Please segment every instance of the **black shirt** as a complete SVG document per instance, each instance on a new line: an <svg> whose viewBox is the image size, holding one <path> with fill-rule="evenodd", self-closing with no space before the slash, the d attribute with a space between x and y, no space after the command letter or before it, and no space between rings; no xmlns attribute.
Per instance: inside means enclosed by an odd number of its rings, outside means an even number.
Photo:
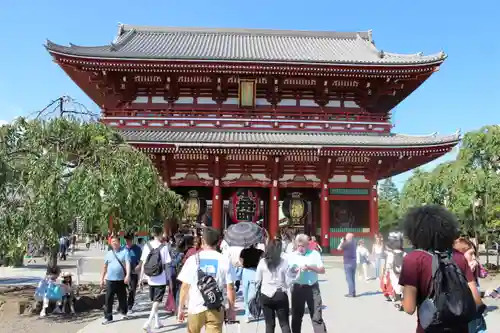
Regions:
<svg viewBox="0 0 500 333"><path fill-rule="evenodd" d="M254 247L249 247L251 248L246 248L241 251L240 256L243 262L243 268L245 268L256 269L263 253L263 251Z"/></svg>

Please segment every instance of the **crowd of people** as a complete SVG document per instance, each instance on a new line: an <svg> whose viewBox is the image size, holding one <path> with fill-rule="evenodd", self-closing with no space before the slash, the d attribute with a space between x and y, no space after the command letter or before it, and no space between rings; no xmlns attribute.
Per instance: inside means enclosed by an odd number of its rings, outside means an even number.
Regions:
<svg viewBox="0 0 500 333"><path fill-rule="evenodd" d="M375 278L379 279L382 292L388 301L395 302L398 309L411 315L417 312L417 333L431 332L480 333L486 332L486 325L483 315L485 308L479 289L479 279L485 277L487 273L478 260L476 246L472 241L459 235L459 225L455 216L443 207L435 204L410 209L402 220L403 231L390 232L385 242L381 234L376 235L371 254L361 241L356 242L353 234L347 234L340 244L338 248L343 251L345 272L348 289L347 297L356 297L356 271L359 267L368 279L366 265L373 264L375 268ZM403 246L404 234L414 249L406 254Z"/></svg>
<svg viewBox="0 0 500 333"><path fill-rule="evenodd" d="M235 299L240 292L244 300L244 317L247 322L264 317L266 333L275 332L276 318L283 333L300 333L305 309L307 305L315 333L323 333L327 331L322 315L322 299L317 277L325 272L320 247L313 237L302 234L294 235L287 233L273 240L264 236L260 242L243 246L232 246L214 228L206 227L193 233L180 233L168 238L161 228L153 228L150 241L138 245L133 233L125 234L126 244L123 248L117 235L111 235L101 277L101 286L107 291L103 325L113 321L113 300L117 296L119 313L126 318L133 312L136 292L142 285L141 281L146 281L149 287L149 298L152 303L150 313L144 325L145 332L162 327L158 314L160 306L183 323L187 318L188 332L198 333L204 328L206 332L221 332L223 324L235 320ZM483 312L485 308L479 289L480 281L487 273L478 260L476 243L459 235L458 221L451 213L441 206L430 205L411 209L402 220L403 230L388 233L385 238L380 234L376 234L370 251L362 240L356 240L354 235L348 232L337 247L343 252L344 268L348 291L345 297L356 298L356 280L378 279L386 301L394 302L399 311L411 314L417 312L417 333L429 332L484 333L486 328ZM61 275L64 287L60 293L57 309L67 307L74 312L72 305L71 277L51 270L44 281L46 291ZM404 237L413 245L413 251L407 253L404 249ZM41 295L44 304L41 315L45 317L49 297ZM374 265L374 276L369 275L369 265Z"/></svg>

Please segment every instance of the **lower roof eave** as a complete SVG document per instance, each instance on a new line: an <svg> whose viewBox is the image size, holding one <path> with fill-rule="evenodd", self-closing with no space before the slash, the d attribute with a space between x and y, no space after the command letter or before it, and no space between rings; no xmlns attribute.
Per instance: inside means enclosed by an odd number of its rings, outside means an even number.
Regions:
<svg viewBox="0 0 500 333"><path fill-rule="evenodd" d="M334 149L350 149L354 148L363 149L416 149L439 148L450 148L456 145L461 140L455 140L457 141L443 142L432 144L394 145L327 145L275 144L257 144L247 143L243 144L239 143L191 143L167 142L127 141L128 144L140 146L145 146L149 145L154 146L162 146L180 148L242 148L253 149L257 148L274 149L306 149L311 150Z"/></svg>

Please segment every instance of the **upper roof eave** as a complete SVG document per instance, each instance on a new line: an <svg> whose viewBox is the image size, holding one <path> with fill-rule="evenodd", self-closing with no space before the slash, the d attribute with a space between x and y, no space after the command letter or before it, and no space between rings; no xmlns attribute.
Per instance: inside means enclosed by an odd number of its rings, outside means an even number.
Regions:
<svg viewBox="0 0 500 333"><path fill-rule="evenodd" d="M248 63L299 65L316 65L382 67L398 67L438 65L446 59L444 52L429 55L388 53L377 49L373 43L371 31L363 32L337 32L248 29L203 28L150 27L127 25L120 25L114 41L108 45L84 47L72 44L68 47L47 41L46 47L50 54L82 59L122 61L175 62L203 62ZM242 48L241 43L247 46Z"/></svg>

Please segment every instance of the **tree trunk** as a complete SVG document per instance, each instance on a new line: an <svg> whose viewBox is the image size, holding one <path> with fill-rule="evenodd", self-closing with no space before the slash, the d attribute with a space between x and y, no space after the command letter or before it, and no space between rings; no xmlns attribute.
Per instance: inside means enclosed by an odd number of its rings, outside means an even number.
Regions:
<svg viewBox="0 0 500 333"><path fill-rule="evenodd" d="M57 267L58 259L59 248L57 247L52 247L51 250L49 257L48 256L47 267L48 269Z"/></svg>

